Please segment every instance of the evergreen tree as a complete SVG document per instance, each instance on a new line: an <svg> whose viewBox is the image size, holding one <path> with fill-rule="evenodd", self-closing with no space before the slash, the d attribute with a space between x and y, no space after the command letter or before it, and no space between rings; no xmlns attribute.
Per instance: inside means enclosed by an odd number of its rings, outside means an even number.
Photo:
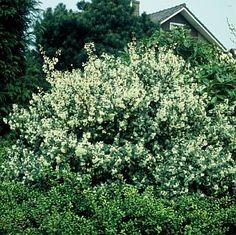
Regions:
<svg viewBox="0 0 236 235"><path fill-rule="evenodd" d="M145 13L139 17L134 15L134 9L131 5L131 0L92 0L91 3L85 3L84 1L80 1L77 5L82 11L82 16L90 30L90 40L95 42L96 48L99 52L108 52L116 54L125 47L125 46L134 36L138 39L152 34L156 28L147 17Z"/></svg>
<svg viewBox="0 0 236 235"><path fill-rule="evenodd" d="M86 54L83 48L86 42L94 42L98 53L106 52L111 53L116 55L123 50L126 45L133 37L140 38L150 35L156 28L147 17L144 13L141 17L133 15L134 10L130 3L130 0L93 0L91 3L83 1L78 2L77 6L80 12L75 12L66 9L65 5L59 4L53 11L51 8L47 9L43 15L42 19L38 21L35 28L36 36L36 43L41 45L46 53L50 57L54 56L59 49L61 52L59 59L59 63L57 68L62 70L81 67L82 63L86 61Z"/></svg>
<svg viewBox="0 0 236 235"><path fill-rule="evenodd" d="M58 65L58 69L70 69L74 67L76 68L81 66L84 56L83 49L86 37L88 33L88 29L87 28L80 19L80 14L71 10L67 10L65 4L58 4L55 9L49 8L44 12L42 17L36 24L35 30L36 40L36 44L39 52L39 45L42 46L44 51L46 52L47 56L52 57L56 55L59 50L60 52L60 62Z"/></svg>
<svg viewBox="0 0 236 235"><path fill-rule="evenodd" d="M37 0L0 0L0 69L0 134L2 134L6 131L6 127L3 123L2 119L6 116L11 108L11 104L16 103L20 103L25 102L30 95L30 93L27 87L27 81L24 76L26 67L25 58L25 52L27 40L27 34L30 23L31 23L33 14L36 10Z"/></svg>

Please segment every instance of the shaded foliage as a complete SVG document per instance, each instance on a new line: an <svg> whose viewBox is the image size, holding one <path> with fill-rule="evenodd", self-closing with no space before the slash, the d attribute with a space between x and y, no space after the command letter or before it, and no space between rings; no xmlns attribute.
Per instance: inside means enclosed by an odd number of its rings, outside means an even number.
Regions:
<svg viewBox="0 0 236 235"><path fill-rule="evenodd" d="M0 0L0 5L0 77L0 134L3 134L6 130L6 126L2 123L2 118L6 116L11 108L11 104L16 103L23 103L27 101L30 96L30 91L28 87L30 82L25 76L24 78L26 68L25 53L26 46L28 38L28 29L30 24L32 20L33 14L36 10L37 0Z"/></svg>
<svg viewBox="0 0 236 235"><path fill-rule="evenodd" d="M31 188L18 183L6 182L0 185L0 230L1 234L112 234L141 234L166 234L170 235L183 234L196 234L201 235L210 234L215 235L222 234L233 235L235 230L236 222L236 207L232 198L223 198L219 199L207 198L202 197L197 194L191 196L187 195L174 198L170 200L156 197L155 192L151 188L140 194L135 187L122 183L116 183L112 185L104 185L93 189L88 186L87 188L75 179L77 178L72 176L67 178L66 182L57 185L46 191Z"/></svg>
<svg viewBox="0 0 236 235"><path fill-rule="evenodd" d="M41 20L37 22L35 27L36 43L39 52L39 46L40 44L48 56L53 57L57 54L59 54L60 63L58 65L58 69L62 70L75 68L80 67L86 58L86 54L83 48L86 41L86 37L88 33L88 28L85 24L80 18L78 13L66 9L65 5L59 4L53 11L50 7L44 12ZM40 61L42 67L42 57Z"/></svg>
<svg viewBox="0 0 236 235"><path fill-rule="evenodd" d="M98 54L105 52L111 53L117 55L123 50L127 43L131 40L134 35L139 39L151 35L157 27L152 23L144 13L141 17L133 16L133 9L130 5L130 0L124 0L115 1L109 0L93 0L91 3L80 1L77 5L80 11L78 12L74 12L66 9L65 5L60 4L53 10L50 8L45 11L41 19L37 23L35 28L36 38L36 43L41 45L45 51L47 56L51 57L55 56L56 52L60 50L59 62L57 68L61 70L70 70L73 68L81 68L83 62L87 61L87 57L84 48L85 43L94 42Z"/></svg>
<svg viewBox="0 0 236 235"><path fill-rule="evenodd" d="M82 9L81 15L84 19L88 27L91 31L89 37L90 41L94 42L97 50L100 55L103 52L108 52L114 54L116 54L126 46L126 45L134 36L138 39L149 36L152 34L157 27L151 22L145 14L141 15L140 17L133 14L134 8L130 6L130 0L119 0L115 1L109 0L94 0L90 3L87 3ZM82 3L79 1L78 6Z"/></svg>

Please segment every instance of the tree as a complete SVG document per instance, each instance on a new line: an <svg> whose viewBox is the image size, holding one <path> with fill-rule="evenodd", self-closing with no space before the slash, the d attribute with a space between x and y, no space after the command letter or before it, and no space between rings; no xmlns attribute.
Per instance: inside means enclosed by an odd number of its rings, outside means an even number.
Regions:
<svg viewBox="0 0 236 235"><path fill-rule="evenodd" d="M94 41L97 53L99 54L106 52L118 55L132 38L133 36L140 38L150 35L156 28L147 17L144 13L140 18L133 15L133 9L130 5L130 0L120 0L116 1L108 0L93 0L91 3L80 1L77 5L80 11L78 12L74 12L66 9L65 5L59 4L54 10L50 9L47 9L42 18L37 24L35 29L36 35L36 43L41 45L49 57L53 57L59 49L60 51L59 61L57 68L62 70L82 67L82 63L86 61L87 57L84 48L85 43Z"/></svg>
<svg viewBox="0 0 236 235"><path fill-rule="evenodd" d="M1 59L0 64L0 80L1 78L0 87L0 134L4 133L6 127L3 125L2 118L6 116L11 108L12 103L22 103L26 101L30 96L30 92L27 86L27 82L24 76L26 67L25 60L25 52L27 41L27 35L29 26L32 20L33 14L36 10L37 0L0 0L0 55Z"/></svg>
<svg viewBox="0 0 236 235"><path fill-rule="evenodd" d="M128 42L134 37L138 39L149 36L153 33L156 27L144 13L141 17L133 15L134 9L131 5L131 0L115 0L117 1L109 0L92 0L91 3L84 4L86 3L84 1L80 1L77 5L82 11L81 15L90 29L90 41L94 42L97 50L100 55L103 52L108 52L114 54L116 54L125 47Z"/></svg>
<svg viewBox="0 0 236 235"><path fill-rule="evenodd" d="M48 8L43 14L42 18L37 21L35 28L36 41L36 45L39 53L39 45L41 45L46 54L50 57L54 56L60 51L59 59L58 68L62 70L75 68L80 67L85 60L85 54L83 49L88 32L88 28L87 27L80 18L80 14L71 10L67 10L65 4L58 4L54 10ZM42 64L42 57L41 59L41 66Z"/></svg>

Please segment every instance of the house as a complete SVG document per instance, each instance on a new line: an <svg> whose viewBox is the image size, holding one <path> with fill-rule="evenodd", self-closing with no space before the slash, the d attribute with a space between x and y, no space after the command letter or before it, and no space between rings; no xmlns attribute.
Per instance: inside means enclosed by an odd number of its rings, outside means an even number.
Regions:
<svg viewBox="0 0 236 235"><path fill-rule="evenodd" d="M153 22L157 24L160 24L160 27L164 30L169 30L173 29L177 27L184 27L189 29L191 34L193 37L216 45L220 48L225 51L227 50L224 46L206 27L187 7L186 4L182 4L173 7L156 12L148 15ZM132 4L134 5L135 11L134 11L136 15L139 15L139 1L133 0Z"/></svg>
<svg viewBox="0 0 236 235"><path fill-rule="evenodd" d="M231 48L229 51L232 55L235 60L236 58L236 49L235 48Z"/></svg>

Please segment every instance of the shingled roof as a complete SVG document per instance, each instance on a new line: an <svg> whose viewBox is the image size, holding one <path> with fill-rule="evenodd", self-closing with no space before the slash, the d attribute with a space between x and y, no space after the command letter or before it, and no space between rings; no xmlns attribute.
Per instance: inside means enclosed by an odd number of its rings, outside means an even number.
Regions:
<svg viewBox="0 0 236 235"><path fill-rule="evenodd" d="M188 9L185 3L173 7L156 12L148 15L151 20L152 21L161 25L173 17L178 14L180 14L202 35L203 35L206 40L211 43L215 44L220 48L224 50L226 50L226 49L222 43L214 36L198 18Z"/></svg>
<svg viewBox="0 0 236 235"><path fill-rule="evenodd" d="M173 15L173 14L186 7L186 3L182 4L166 9L150 14L149 13L149 17L154 21L152 22L159 23Z"/></svg>

